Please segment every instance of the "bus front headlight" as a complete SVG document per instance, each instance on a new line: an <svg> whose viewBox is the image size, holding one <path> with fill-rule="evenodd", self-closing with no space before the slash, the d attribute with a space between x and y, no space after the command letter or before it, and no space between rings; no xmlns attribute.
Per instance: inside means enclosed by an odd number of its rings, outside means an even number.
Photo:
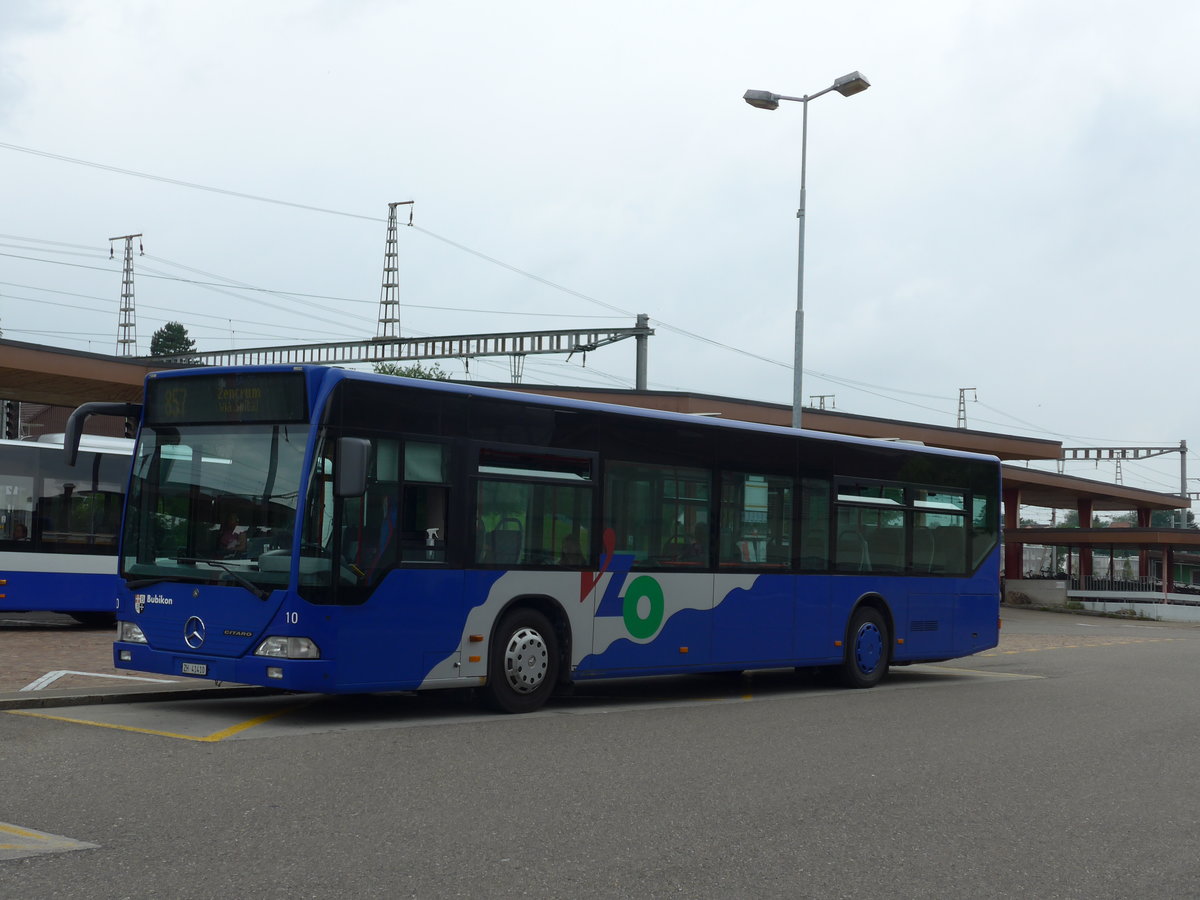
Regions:
<svg viewBox="0 0 1200 900"><path fill-rule="evenodd" d="M118 621L118 641L145 644L149 643L148 642L140 626L133 622L123 621Z"/></svg>
<svg viewBox="0 0 1200 900"><path fill-rule="evenodd" d="M256 656L293 659L317 659L321 657L316 643L305 637L279 636L270 636L261 642L255 651Z"/></svg>

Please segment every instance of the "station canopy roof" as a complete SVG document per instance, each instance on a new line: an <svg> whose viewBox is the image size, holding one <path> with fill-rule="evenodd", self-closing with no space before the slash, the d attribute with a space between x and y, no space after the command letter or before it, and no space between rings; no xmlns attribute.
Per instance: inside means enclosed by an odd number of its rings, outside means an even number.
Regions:
<svg viewBox="0 0 1200 900"><path fill-rule="evenodd" d="M69 407L92 401L138 402L141 398L143 381L148 372L175 367L142 359L48 347L44 345L0 339L0 399ZM1062 456L1061 442L1013 435L855 415L833 410L805 408L803 425L806 429L866 437L914 441L932 446L994 455L1005 461L1059 460ZM1162 510L1190 507L1190 502L1181 497L1011 465L1003 466L1005 488L1019 488L1021 505L1073 509L1086 500L1095 511ZM791 406L685 392L613 390L567 386L540 386L493 383L488 386L613 403L786 426L790 425Z"/></svg>

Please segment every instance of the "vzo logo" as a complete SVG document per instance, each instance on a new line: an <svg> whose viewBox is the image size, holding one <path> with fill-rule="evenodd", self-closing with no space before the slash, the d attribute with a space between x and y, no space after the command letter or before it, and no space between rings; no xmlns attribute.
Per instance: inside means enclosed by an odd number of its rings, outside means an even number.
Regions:
<svg viewBox="0 0 1200 900"><path fill-rule="evenodd" d="M626 628L632 637L640 639L648 639L656 633L662 624L665 612L664 594L661 585L652 577L643 575L636 578L628 585L623 600L623 616Z"/></svg>
<svg viewBox="0 0 1200 900"><path fill-rule="evenodd" d="M635 556L629 553L615 553L615 535L612 529L606 529L603 535L604 551L599 572L581 572L581 602L589 596L605 572L611 572L611 577L595 612L596 617L621 617L628 633L637 640L647 640L655 635L663 624L665 613L665 599L662 587L656 579L648 575L639 575L625 586Z"/></svg>

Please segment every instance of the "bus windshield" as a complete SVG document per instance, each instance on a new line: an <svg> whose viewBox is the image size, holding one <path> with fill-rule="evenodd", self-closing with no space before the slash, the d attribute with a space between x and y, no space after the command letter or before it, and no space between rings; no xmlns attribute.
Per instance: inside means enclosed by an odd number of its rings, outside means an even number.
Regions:
<svg viewBox="0 0 1200 900"><path fill-rule="evenodd" d="M285 585L290 567L298 492L304 476L303 461L309 429L306 425L264 425L146 426L142 431L133 467L123 541L122 574L132 582L166 579L240 583L251 587Z"/></svg>

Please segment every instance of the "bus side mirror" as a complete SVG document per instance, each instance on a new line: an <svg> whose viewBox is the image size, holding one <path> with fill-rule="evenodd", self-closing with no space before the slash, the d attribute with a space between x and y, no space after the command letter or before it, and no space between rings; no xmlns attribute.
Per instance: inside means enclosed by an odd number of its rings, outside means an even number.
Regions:
<svg viewBox="0 0 1200 900"><path fill-rule="evenodd" d="M339 498L358 497L365 493L372 444L366 438L342 437L337 440L337 454L334 475L334 495Z"/></svg>
<svg viewBox="0 0 1200 900"><path fill-rule="evenodd" d="M102 415L121 416L128 418L141 419L142 404L128 403L88 402L79 406L69 415L65 428L63 448L66 454L67 465L73 467L76 463L80 441L86 419L92 415Z"/></svg>

